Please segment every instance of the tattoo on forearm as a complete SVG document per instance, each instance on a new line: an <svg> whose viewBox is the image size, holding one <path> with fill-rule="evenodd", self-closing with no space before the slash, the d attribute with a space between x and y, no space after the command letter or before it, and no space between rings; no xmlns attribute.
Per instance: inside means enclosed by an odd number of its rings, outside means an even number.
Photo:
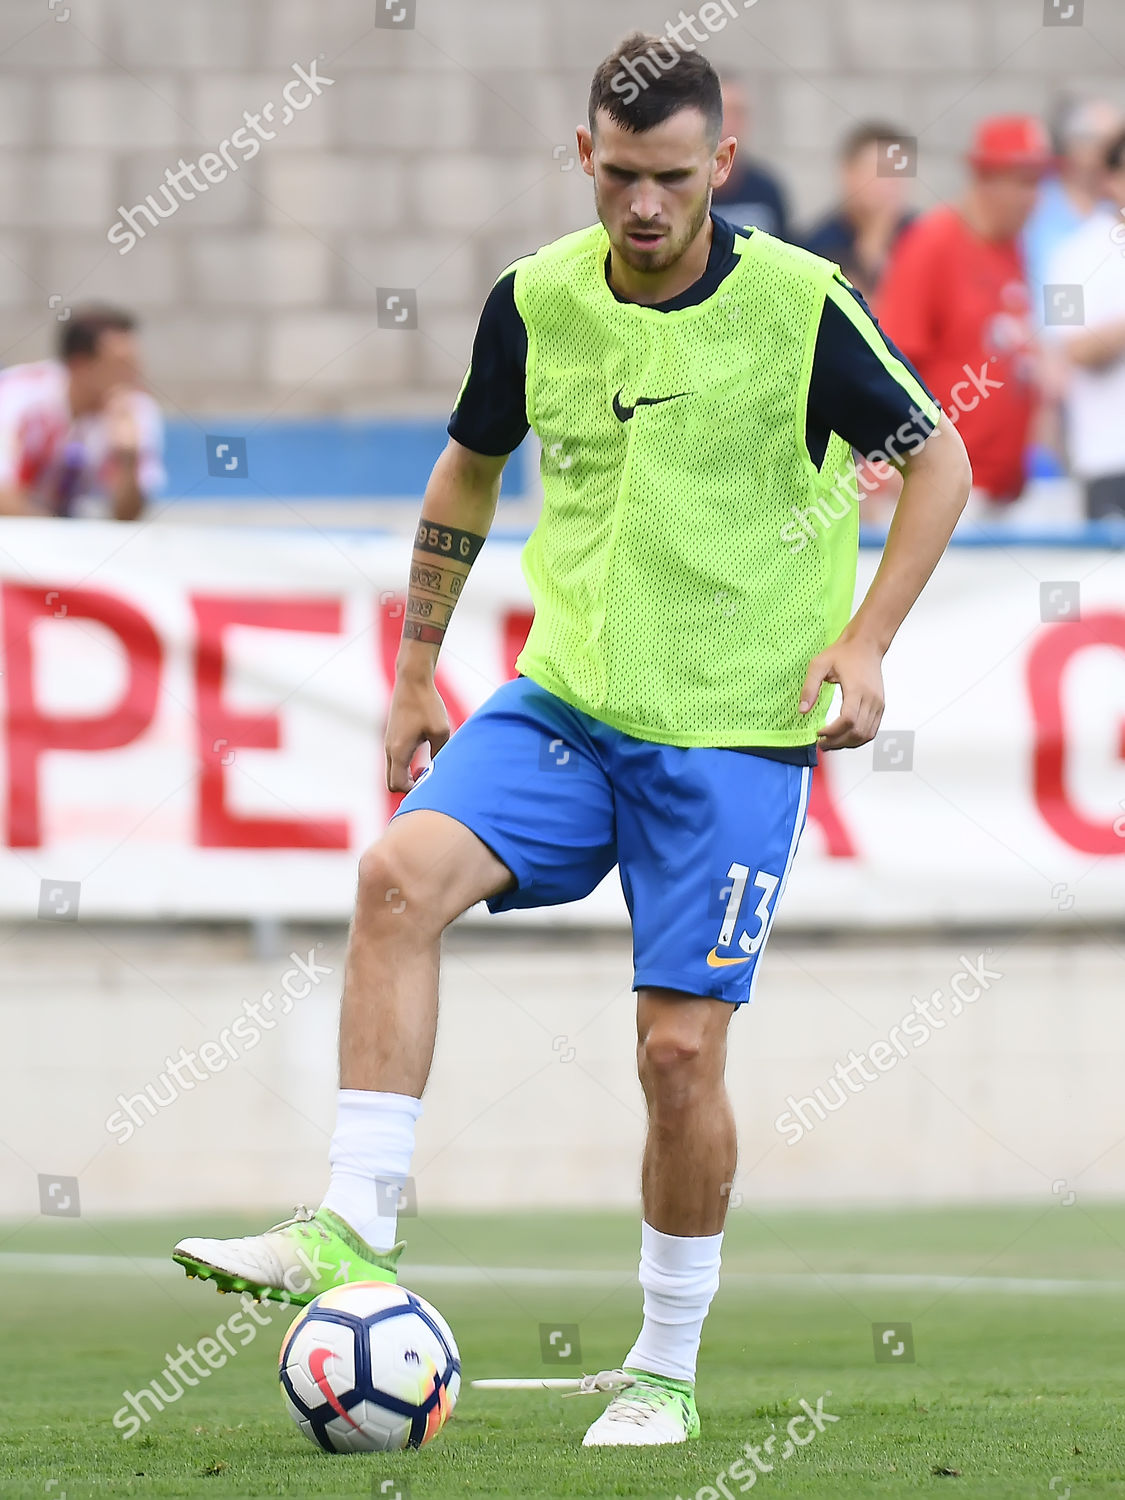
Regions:
<svg viewBox="0 0 1125 1500"><path fill-rule="evenodd" d="M413 589L426 595L438 596L443 594L455 599L460 595L466 575L453 571L453 567L441 568L411 564L410 581Z"/></svg>
<svg viewBox="0 0 1125 1500"><path fill-rule="evenodd" d="M407 611L410 616L421 618L446 628L452 615L454 605L438 600L417 597L413 594L408 598Z"/></svg>
<svg viewBox="0 0 1125 1500"><path fill-rule="evenodd" d="M485 540L483 536L457 529L439 526L423 520L419 526L415 540L415 553L410 572L410 587L403 638L437 645L441 644L468 574Z"/></svg>
<svg viewBox="0 0 1125 1500"><path fill-rule="evenodd" d="M404 639L420 641L424 643L440 645L444 638L445 630L430 624L425 624L408 618L404 625L403 635Z"/></svg>
<svg viewBox="0 0 1125 1500"><path fill-rule="evenodd" d="M434 525L423 520L419 526L415 544L416 550L459 562L471 568L483 545L485 537L455 528L446 528Z"/></svg>

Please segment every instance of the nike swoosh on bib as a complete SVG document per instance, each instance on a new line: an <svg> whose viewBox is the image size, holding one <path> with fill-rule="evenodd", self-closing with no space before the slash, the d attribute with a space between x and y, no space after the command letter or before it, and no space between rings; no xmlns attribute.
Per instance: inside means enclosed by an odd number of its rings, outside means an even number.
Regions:
<svg viewBox="0 0 1125 1500"><path fill-rule="evenodd" d="M623 392L623 388L613 397L613 411L618 420L624 423L630 421L640 406L663 404L675 400L681 399L694 393L679 393L667 397L657 398L638 398L634 405L630 407L624 406L621 399Z"/></svg>

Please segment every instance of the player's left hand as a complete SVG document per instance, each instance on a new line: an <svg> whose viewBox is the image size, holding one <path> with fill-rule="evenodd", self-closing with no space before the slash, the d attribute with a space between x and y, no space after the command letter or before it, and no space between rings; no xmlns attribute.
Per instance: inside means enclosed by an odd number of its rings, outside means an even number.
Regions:
<svg viewBox="0 0 1125 1500"><path fill-rule="evenodd" d="M825 750L858 747L873 740L881 721L885 705L882 671L882 651L865 642L840 640L812 660L801 693L799 708L802 714L812 712L824 682L839 684L842 691L841 712L818 736L818 748Z"/></svg>
<svg viewBox="0 0 1125 1500"><path fill-rule="evenodd" d="M118 387L111 392L105 403L104 414L110 450L119 455L136 456L140 445L139 428L136 415L135 391L127 387Z"/></svg>

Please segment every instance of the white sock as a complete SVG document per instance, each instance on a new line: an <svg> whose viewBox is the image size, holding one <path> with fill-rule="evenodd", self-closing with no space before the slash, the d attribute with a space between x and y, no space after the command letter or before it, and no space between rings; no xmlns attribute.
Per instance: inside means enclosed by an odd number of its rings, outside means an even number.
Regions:
<svg viewBox="0 0 1125 1500"><path fill-rule="evenodd" d="M422 1110L421 1101L407 1095L349 1089L339 1089L337 1122L330 1149L331 1181L321 1207L332 1211L376 1251L384 1252L392 1248L397 1238L397 1207L402 1186L409 1173L414 1147L416 1122Z"/></svg>
<svg viewBox="0 0 1125 1500"><path fill-rule="evenodd" d="M719 1283L723 1235L684 1237L666 1235L643 1221L639 1280L644 1292L644 1321L639 1337L624 1362L626 1366L685 1381L694 1381L703 1324Z"/></svg>

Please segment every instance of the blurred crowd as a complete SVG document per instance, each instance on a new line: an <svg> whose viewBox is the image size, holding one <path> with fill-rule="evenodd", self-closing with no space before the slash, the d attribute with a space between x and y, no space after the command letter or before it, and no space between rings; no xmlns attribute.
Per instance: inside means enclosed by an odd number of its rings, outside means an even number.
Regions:
<svg viewBox="0 0 1125 1500"><path fill-rule="evenodd" d="M838 150L838 198L830 212L811 227L793 226L784 185L774 171L752 157L749 100L740 82L725 80L726 133L738 136L742 148L732 177L716 197L716 210L733 222L765 229L834 261L870 304L884 330L958 425L974 463L975 489L964 520L999 525L1016 516L1033 480L1072 474L1081 484L1085 517L1095 520L1125 516L1125 113L1103 99L1068 99L1049 126L1032 115L997 116L979 121L966 157L964 186L957 200L918 214L911 205L918 179L916 142L891 122L871 119L848 132ZM884 519L893 505L899 480L879 461L862 465L869 519Z"/></svg>
<svg viewBox="0 0 1125 1500"><path fill-rule="evenodd" d="M1115 103L1093 98L1067 100L1049 126L1031 115L996 116L978 122L964 165L964 184L956 200L919 213L913 202L921 185L916 142L889 120L857 123L838 145L836 203L812 226L796 226L778 173L754 157L749 98L738 80L724 81L725 130L740 140L733 173L716 197L716 211L738 226L753 226L803 246L835 263L869 303L885 332L958 425L972 458L976 487L962 523L1004 524L1025 509L1034 480L1074 476L1088 520L1125 516L1125 116ZM60 314L57 358L0 371L0 514L95 515L127 521L137 516L163 485L161 416L144 383L134 318L122 308L90 307ZM890 518L900 484L897 470L872 454L859 458L864 519L877 524Z"/></svg>

